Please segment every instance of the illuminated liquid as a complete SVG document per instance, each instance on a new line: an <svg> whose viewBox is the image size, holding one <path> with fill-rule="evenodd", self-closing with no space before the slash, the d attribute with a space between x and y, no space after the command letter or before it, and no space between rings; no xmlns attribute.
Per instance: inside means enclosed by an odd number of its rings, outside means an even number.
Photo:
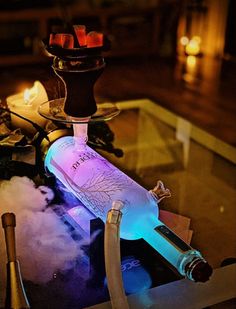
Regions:
<svg viewBox="0 0 236 309"><path fill-rule="evenodd" d="M125 239L132 240L143 238L183 275L186 275L186 265L190 264L195 259L203 261L200 253L189 246L180 239L161 222L158 218L158 211L157 202L148 191L114 166L104 158L88 146L80 148L76 143L76 138L67 136L58 140L50 147L45 160L45 167L58 178L94 215L106 221L107 212L111 209L113 201L118 200L124 202L123 215L120 230L120 236ZM193 280L190 274L188 277Z"/></svg>

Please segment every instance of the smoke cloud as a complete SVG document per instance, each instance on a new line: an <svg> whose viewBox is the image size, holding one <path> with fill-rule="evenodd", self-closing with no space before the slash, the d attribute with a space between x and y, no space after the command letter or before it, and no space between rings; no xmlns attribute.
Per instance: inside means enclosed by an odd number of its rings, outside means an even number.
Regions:
<svg viewBox="0 0 236 309"><path fill-rule="evenodd" d="M47 187L36 187L33 181L26 177L14 177L9 181L2 181L0 184L0 215L6 212L14 212L16 216L16 241L17 257L20 262L22 275L24 279L32 281L35 283L45 283L49 281L53 278L53 274L58 270L62 271L71 268L79 254L83 254L78 244L73 240L68 232L67 227L61 222L59 217L47 206L54 196L53 192ZM4 236L4 232L1 227L0 236L0 282L6 282L6 276L4 262L6 262L6 256ZM0 300L0 304L4 296L2 295L5 288L1 283L0 287L1 291Z"/></svg>

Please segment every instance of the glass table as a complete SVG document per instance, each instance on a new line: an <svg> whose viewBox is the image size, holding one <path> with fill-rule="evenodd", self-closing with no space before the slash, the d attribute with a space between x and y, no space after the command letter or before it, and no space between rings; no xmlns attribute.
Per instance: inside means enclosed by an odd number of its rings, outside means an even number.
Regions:
<svg viewBox="0 0 236 309"><path fill-rule="evenodd" d="M160 203L159 208L164 210L190 218L191 222L190 228L193 231L191 245L202 253L204 257L215 270L215 277L207 283L199 284L193 283L186 279L179 280L175 275L168 273L169 279L161 285L147 290L144 294L130 295L129 299L131 308L173 308L169 295L175 300L176 308L186 309L199 308L194 302L200 299L205 299L200 303L206 306L236 298L236 264L232 264L225 267L220 266L231 263L230 258L236 259L236 235L235 231L236 221L236 149L195 126L186 120L174 114L148 99L141 99L132 101L116 102L117 106L121 111L119 115L108 122L109 126L115 135L114 146L122 149L124 153L123 157L119 158L112 154L99 150L99 152L111 162L147 189L152 189L156 184L157 180L162 180L167 188L171 189L172 197ZM57 283L50 282L45 288L25 283L31 299L35 301L34 308L53 308L72 309L83 308L93 305L97 308L110 308L109 303L94 305L108 300L108 293L105 298L98 291L97 302L87 301L88 298L96 297L91 293L80 303L79 297L73 297L77 294L84 294L78 289L84 289L85 285L81 280L79 267L76 272L70 272L64 281L62 274L58 276ZM88 262L86 259L77 263L78 267ZM72 297L72 301L66 301L65 295ZM178 308L175 294L181 303ZM69 292L64 286L65 281L68 286ZM187 298L195 294L195 299ZM95 251L95 263L98 258ZM150 252L144 250L144 255ZM161 269L161 264L156 267ZM202 289L196 291L196 287ZM145 300L147 305L143 305Z"/></svg>
<svg viewBox="0 0 236 309"><path fill-rule="evenodd" d="M160 208L189 217L191 221L191 228L193 232L191 245L200 251L214 269L218 269L213 289L209 293L214 293L215 299L205 300L205 305L212 305L222 301L216 296L225 284L236 292L236 263L228 273L219 273L219 267L226 264L236 258L236 235L235 231L236 223L236 149L211 135L184 119L163 108L150 100L145 99L130 101L118 102L117 105L121 111L120 115L109 122L109 126L115 133L115 146L121 148L124 152L124 156L119 158L107 153L102 153L106 158L148 189L152 188L160 178L171 191L172 197L161 202ZM149 307L156 308L170 308L175 304L175 308L198 308L197 304L184 303L183 298L180 307L177 305L180 295L184 291L183 295L187 296L199 294L199 300L202 296L200 291L189 291L182 286L168 284L160 289L152 289L151 292L129 297L131 308L143 308L141 299L149 298ZM168 304L171 291L176 292L177 288L179 296L175 303ZM222 308L232 308L236 305L234 292L232 302L222 304ZM91 308L111 308L106 304ZM232 276L230 283L226 283L225 278ZM161 302L166 305L161 307ZM189 302L194 300L190 297Z"/></svg>
<svg viewBox="0 0 236 309"><path fill-rule="evenodd" d="M213 267L219 267L224 259L231 257L236 257L236 235L235 231L236 221L236 149L195 126L184 119L172 113L149 100L140 100L120 102L117 105L121 111L120 115L109 122L109 126L115 134L115 146L121 148L125 155L121 158L117 158L113 155L103 154L106 158L135 179L148 189L152 189L160 178L171 191L172 197L163 201L159 207L191 218L191 227L193 231L192 246L199 249Z"/></svg>

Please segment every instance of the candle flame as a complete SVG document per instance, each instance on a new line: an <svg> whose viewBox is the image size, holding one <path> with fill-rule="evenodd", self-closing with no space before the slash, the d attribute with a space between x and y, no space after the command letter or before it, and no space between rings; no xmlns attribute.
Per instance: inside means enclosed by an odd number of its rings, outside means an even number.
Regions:
<svg viewBox="0 0 236 309"><path fill-rule="evenodd" d="M30 102L30 91L27 87L24 92L24 100L25 104L29 104Z"/></svg>

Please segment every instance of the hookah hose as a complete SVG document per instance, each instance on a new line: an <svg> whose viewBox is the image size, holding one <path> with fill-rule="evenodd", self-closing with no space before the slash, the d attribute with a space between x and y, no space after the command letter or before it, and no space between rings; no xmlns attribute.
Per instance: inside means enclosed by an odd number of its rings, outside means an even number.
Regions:
<svg viewBox="0 0 236 309"><path fill-rule="evenodd" d="M122 277L121 268L120 245L120 237L119 232L122 213L120 210L123 206L123 203L120 201L115 201L112 205L112 209L108 211L106 223L105 228L104 246L105 254L105 266L107 279L107 283L111 302L113 309L129 309L127 298L124 291Z"/></svg>
<svg viewBox="0 0 236 309"><path fill-rule="evenodd" d="M120 224L122 216L121 208L122 210L123 206L122 201L114 201L112 205L112 209L108 211L107 216L105 227L104 247L105 251L105 265L107 280L108 288L113 309L128 309L129 307L126 295L125 295L122 278L121 268L120 245ZM170 197L170 191L164 187L164 184L160 181L158 181L154 189L150 192L155 198L159 202L166 197Z"/></svg>

